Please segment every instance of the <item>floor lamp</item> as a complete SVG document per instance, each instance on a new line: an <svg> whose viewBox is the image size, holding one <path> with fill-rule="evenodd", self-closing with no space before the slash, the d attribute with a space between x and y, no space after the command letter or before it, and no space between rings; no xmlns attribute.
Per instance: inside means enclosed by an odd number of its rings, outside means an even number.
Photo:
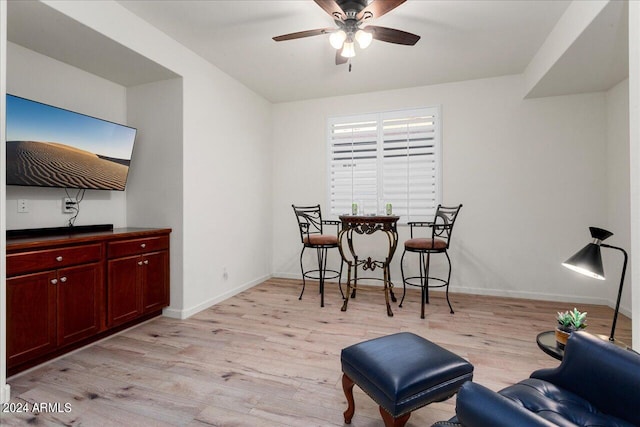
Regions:
<svg viewBox="0 0 640 427"><path fill-rule="evenodd" d="M574 271L595 279L604 280L605 278L600 247L615 249L621 251L624 256L624 260L616 304L614 314L612 327L609 340L614 342L614 336L617 320L624 281L628 257L627 252L622 248L605 244L601 242L614 234L604 229L595 227L589 227L590 232L594 241L588 244L562 264L564 266Z"/></svg>

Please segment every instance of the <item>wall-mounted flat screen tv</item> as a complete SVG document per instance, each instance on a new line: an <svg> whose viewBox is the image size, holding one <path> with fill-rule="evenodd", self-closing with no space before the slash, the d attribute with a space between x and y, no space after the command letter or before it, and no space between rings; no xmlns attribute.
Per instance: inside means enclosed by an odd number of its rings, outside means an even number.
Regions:
<svg viewBox="0 0 640 427"><path fill-rule="evenodd" d="M128 174L137 129L82 114L12 95L7 95L6 104L6 185L72 188L73 189L124 190Z"/></svg>

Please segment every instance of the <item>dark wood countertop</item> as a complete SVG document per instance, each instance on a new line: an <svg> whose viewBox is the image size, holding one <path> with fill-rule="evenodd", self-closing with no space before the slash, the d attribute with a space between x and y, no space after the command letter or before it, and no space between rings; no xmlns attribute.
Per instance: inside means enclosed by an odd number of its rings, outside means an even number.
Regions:
<svg viewBox="0 0 640 427"><path fill-rule="evenodd" d="M144 228L129 227L125 228L117 228L107 231L73 233L45 236L15 238L7 238L6 243L6 253L11 253L28 249L37 249L61 246L72 244L85 243L89 243L97 241L106 241L127 238L143 237L160 234L169 234L173 230L170 228Z"/></svg>

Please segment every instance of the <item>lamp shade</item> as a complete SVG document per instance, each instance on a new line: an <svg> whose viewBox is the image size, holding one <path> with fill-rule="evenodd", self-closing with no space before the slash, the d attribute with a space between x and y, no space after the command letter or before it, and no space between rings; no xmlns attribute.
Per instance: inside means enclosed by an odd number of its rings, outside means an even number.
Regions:
<svg viewBox="0 0 640 427"><path fill-rule="evenodd" d="M331 46L336 49L341 49L345 40L347 36L345 32L342 30L338 30L340 31L333 32L330 36L329 38Z"/></svg>
<svg viewBox="0 0 640 427"><path fill-rule="evenodd" d="M613 235L610 231L596 227L589 227L591 235L594 240L579 251L562 264L564 266L581 274L604 281L605 277L601 255L601 247L612 249L622 252L624 259L613 320L609 341L613 342L617 319L619 312L620 303L628 259L628 253L622 248L603 243L603 241Z"/></svg>
<svg viewBox="0 0 640 427"><path fill-rule="evenodd" d="M373 37L371 33L361 30L356 31L355 38L359 45L361 49L365 49L366 48L371 44Z"/></svg>
<svg viewBox="0 0 640 427"><path fill-rule="evenodd" d="M342 48L341 56L346 58L350 58L355 56L355 50L353 41L345 41L343 45L343 50Z"/></svg>
<svg viewBox="0 0 640 427"><path fill-rule="evenodd" d="M565 267L584 275L600 280L604 280L605 276L602 261L600 245L593 243L589 243L579 251L562 264Z"/></svg>

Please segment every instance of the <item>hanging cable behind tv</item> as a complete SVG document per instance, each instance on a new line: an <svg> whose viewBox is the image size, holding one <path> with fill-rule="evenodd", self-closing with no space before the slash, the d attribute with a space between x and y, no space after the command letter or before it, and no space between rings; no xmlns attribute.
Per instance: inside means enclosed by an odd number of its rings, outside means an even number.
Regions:
<svg viewBox="0 0 640 427"><path fill-rule="evenodd" d="M78 189L75 197L71 197L69 193L69 189L65 188L65 192L67 197L64 201L63 212L71 212L72 214L68 221L68 227L74 227L75 222L79 214L80 210L80 204L84 197L86 189Z"/></svg>

